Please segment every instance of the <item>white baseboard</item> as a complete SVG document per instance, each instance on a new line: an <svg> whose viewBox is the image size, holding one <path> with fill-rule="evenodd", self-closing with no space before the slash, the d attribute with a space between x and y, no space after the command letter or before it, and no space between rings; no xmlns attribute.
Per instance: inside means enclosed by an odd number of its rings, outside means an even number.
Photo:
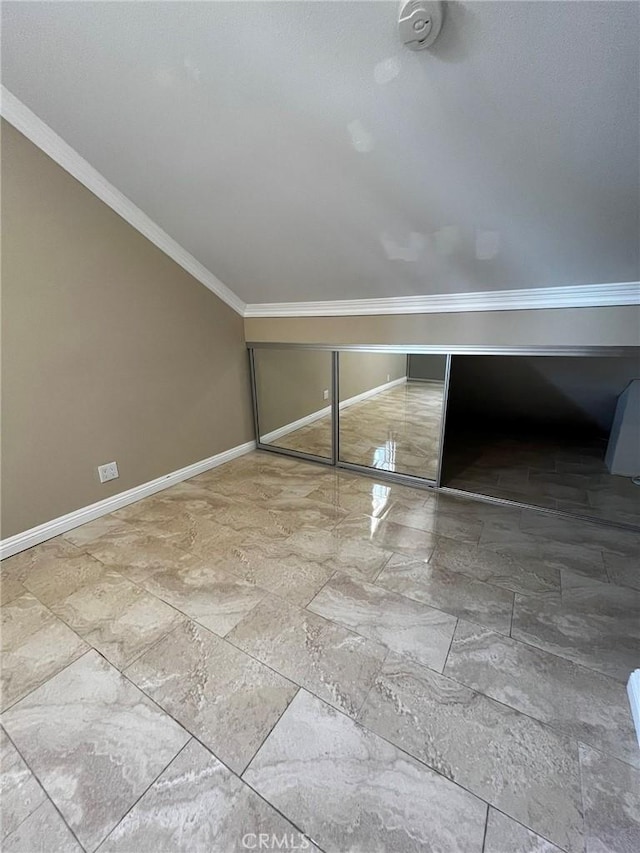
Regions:
<svg viewBox="0 0 640 853"><path fill-rule="evenodd" d="M388 382L345 400L339 404L339 409L342 410L362 401L399 385L406 384L407 380L407 376L405 376L398 379Z"/></svg>
<svg viewBox="0 0 640 853"><path fill-rule="evenodd" d="M627 686L627 690L631 707L631 711L636 731L639 746L640 748L640 669L631 673Z"/></svg>
<svg viewBox="0 0 640 853"><path fill-rule="evenodd" d="M107 498L0 541L0 559L4 559L67 531L170 487L175 484L207 471L252 451L256 446L255 441L251 441L158 478Z"/></svg>
<svg viewBox="0 0 640 853"><path fill-rule="evenodd" d="M281 438L326 416L331 414L331 406L316 411L293 422L291 422L261 437L261 443L266 444L272 443ZM406 383L407 377L402 377L371 389L354 396L343 401L339 405L339 409L342 410L351 406L368 398L376 395L395 386Z"/></svg>

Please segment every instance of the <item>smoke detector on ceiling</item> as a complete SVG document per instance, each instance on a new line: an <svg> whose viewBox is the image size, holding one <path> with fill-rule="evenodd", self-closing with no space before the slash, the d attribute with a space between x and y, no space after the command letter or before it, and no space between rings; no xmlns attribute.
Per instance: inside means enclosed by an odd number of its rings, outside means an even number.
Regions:
<svg viewBox="0 0 640 853"><path fill-rule="evenodd" d="M441 29L443 14L441 0L411 0L402 3L399 16L398 28L401 39L405 46L412 50L419 50L430 47L435 41Z"/></svg>

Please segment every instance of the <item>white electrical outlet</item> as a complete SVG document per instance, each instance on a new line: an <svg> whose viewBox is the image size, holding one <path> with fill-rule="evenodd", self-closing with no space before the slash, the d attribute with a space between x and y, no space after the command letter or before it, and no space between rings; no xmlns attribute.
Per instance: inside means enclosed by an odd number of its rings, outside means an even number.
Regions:
<svg viewBox="0 0 640 853"><path fill-rule="evenodd" d="M390 374L387 374L387 382L391 381L390 380Z"/></svg>
<svg viewBox="0 0 640 853"><path fill-rule="evenodd" d="M327 389L326 388L323 392L323 398L324 400L328 400L329 398L329 390Z"/></svg>
<svg viewBox="0 0 640 853"><path fill-rule="evenodd" d="M98 466L98 471L100 482L104 483L119 477L117 463L114 461L100 466Z"/></svg>

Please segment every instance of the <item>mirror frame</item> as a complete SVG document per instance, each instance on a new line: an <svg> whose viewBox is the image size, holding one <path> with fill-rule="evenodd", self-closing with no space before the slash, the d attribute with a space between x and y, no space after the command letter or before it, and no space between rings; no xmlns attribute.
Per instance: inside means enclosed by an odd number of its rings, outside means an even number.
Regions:
<svg viewBox="0 0 640 853"><path fill-rule="evenodd" d="M604 526L639 532L640 527L632 524L549 508L526 502L492 496L484 493L443 486L441 481L446 429L451 360L452 355L572 356L577 357L640 357L640 347L626 346L528 346L524 347L455 345L322 344L264 341L246 343L249 356L252 398L257 449L302 459L356 472L383 482L393 482L426 490L431 490L483 502L529 509L552 515L587 521ZM342 461L339 458L339 353L344 351L419 354L438 354L447 356L437 476L433 481L407 474L398 473ZM332 454L331 459L260 443L255 376L254 350L263 348L309 350L328 350L332 352L332 379L331 396L332 418Z"/></svg>
<svg viewBox="0 0 640 853"><path fill-rule="evenodd" d="M335 408L336 388L335 374L336 370L336 353L332 352L330 370L331 374L330 379L331 384L330 395L331 419L331 456L320 456L272 444L262 442L259 419L259 403L256 377L255 350L261 347L253 347L249 349L250 379L256 448L289 456L332 466L336 466L336 450L337 446L335 438L337 426L334 422L336 418ZM270 347L275 350L279 347Z"/></svg>

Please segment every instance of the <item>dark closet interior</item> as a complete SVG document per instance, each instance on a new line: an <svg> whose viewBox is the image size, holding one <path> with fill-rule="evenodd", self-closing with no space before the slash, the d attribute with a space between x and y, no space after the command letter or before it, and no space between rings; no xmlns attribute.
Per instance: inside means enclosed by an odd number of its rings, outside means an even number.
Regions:
<svg viewBox="0 0 640 853"><path fill-rule="evenodd" d="M605 457L619 397L640 374L638 357L471 356L453 355L451 363L441 485L620 523L640 525L640 487L629 477L610 473Z"/></svg>

